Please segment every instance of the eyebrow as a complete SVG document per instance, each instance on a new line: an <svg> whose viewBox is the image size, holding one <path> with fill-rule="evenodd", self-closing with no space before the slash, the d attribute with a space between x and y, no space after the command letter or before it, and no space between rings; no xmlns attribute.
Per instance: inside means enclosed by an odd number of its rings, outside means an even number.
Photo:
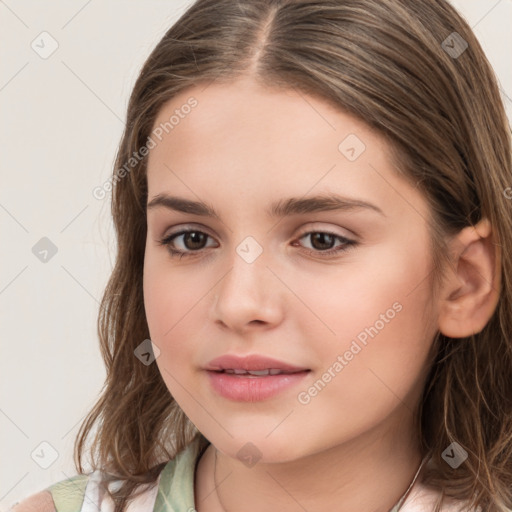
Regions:
<svg viewBox="0 0 512 512"><path fill-rule="evenodd" d="M272 218L334 210L343 211L368 210L376 212L385 217L384 212L377 206L373 204L359 199L343 197L336 194L325 194L307 197L293 197L280 200L270 205L270 208L266 210L265 214ZM148 210L160 207L194 215L216 218L220 221L220 216L211 205L201 201L195 201L166 194L158 194L147 205Z"/></svg>

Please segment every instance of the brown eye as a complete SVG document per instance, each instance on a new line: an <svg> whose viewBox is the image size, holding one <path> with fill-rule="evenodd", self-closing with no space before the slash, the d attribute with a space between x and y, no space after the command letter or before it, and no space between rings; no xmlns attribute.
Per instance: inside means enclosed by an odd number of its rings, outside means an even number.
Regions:
<svg viewBox="0 0 512 512"><path fill-rule="evenodd" d="M203 248L203 244L208 237L206 234L198 231L190 231L183 234L183 243L187 249L193 250L197 250Z"/></svg>
<svg viewBox="0 0 512 512"><path fill-rule="evenodd" d="M310 249L306 247L306 252L311 255L325 257L333 256L356 246L357 242L336 234L327 232L316 232L312 231L303 234L298 240L310 238L312 248ZM334 248L333 245L336 241L337 239L343 243Z"/></svg>
<svg viewBox="0 0 512 512"><path fill-rule="evenodd" d="M184 230L179 232L171 234L159 241L159 245L165 245L172 256L180 255L180 258L198 253L206 247L205 244L208 238L212 238L207 234L198 230ZM179 247L176 247L177 241L178 241Z"/></svg>
<svg viewBox="0 0 512 512"><path fill-rule="evenodd" d="M320 250L327 250L332 248L332 246L335 241L335 237L328 233L316 232L309 235L311 237L310 239L314 248Z"/></svg>

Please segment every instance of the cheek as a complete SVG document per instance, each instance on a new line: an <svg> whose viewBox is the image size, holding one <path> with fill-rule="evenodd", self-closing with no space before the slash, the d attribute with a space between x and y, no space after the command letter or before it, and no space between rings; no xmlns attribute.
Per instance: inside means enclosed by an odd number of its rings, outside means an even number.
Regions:
<svg viewBox="0 0 512 512"><path fill-rule="evenodd" d="M172 335L174 327L185 314L187 309L191 308L190 302L197 302L201 296L200 280L187 278L190 271L179 270L173 267L170 261L170 257L165 250L146 248L143 285L144 295L144 305L151 335L156 339L162 340Z"/></svg>
<svg viewBox="0 0 512 512"><path fill-rule="evenodd" d="M424 249L425 243L418 236L416 240L410 238L411 249L389 243L363 251L355 252L340 262L339 266L330 266L324 278L318 273L304 273L299 280L290 273L284 281L294 283L294 291L304 304L300 304L294 299L296 312L302 312L292 316L301 326L301 331L307 333L305 337L326 368L336 361L337 356L349 351L347 359L351 358L350 366L361 365L372 368L386 374L392 383L406 372L419 372L430 347L430 342L435 332L430 306L429 274L430 270L428 254ZM354 372L353 379L360 379L361 372Z"/></svg>
<svg viewBox="0 0 512 512"><path fill-rule="evenodd" d="M145 260L144 277L144 304L151 340L160 348L160 355L156 360L164 379L171 389L176 386L169 377L169 372L178 379L183 374L191 368L186 366L194 363L200 348L201 337L194 335L198 327L198 315L204 318L204 313L201 309L201 298L206 299L205 295L210 288L204 281L200 280L190 266L188 271L173 269L168 260L166 255L148 253Z"/></svg>
<svg viewBox="0 0 512 512"><path fill-rule="evenodd" d="M431 344L432 329L428 312L429 298L427 260L421 256L403 254L401 258L393 257L384 265L383 258L397 253L391 249L388 254L381 253L371 263L350 265L351 272L341 272L338 280L327 281L317 293L308 296L324 321L336 334L332 333L318 321L307 337L321 363L315 379L299 390L311 395L311 402L303 408L305 425L325 424L325 438L339 435L341 422L347 430L368 428L376 424L404 403L412 412L422 387L422 380ZM302 403L308 398L301 395Z"/></svg>

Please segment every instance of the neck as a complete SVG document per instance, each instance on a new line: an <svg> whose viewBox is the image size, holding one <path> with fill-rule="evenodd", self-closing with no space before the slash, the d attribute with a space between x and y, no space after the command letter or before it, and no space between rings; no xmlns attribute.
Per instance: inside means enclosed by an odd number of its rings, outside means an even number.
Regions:
<svg viewBox="0 0 512 512"><path fill-rule="evenodd" d="M331 509L341 512L365 511L370 512L389 512L407 490L421 463L421 453L410 428L407 432L404 427L407 421L390 428L384 440L382 429L369 431L355 439L294 460L280 463L265 463L260 461L251 468L217 450L212 444L206 449L197 466L195 500L197 512L232 512L242 510L249 512L278 509L284 512L295 512L300 507L306 510Z"/></svg>

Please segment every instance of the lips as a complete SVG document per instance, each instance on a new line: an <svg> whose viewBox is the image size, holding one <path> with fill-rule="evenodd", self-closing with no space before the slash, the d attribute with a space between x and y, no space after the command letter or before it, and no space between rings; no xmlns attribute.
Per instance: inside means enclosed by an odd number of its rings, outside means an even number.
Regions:
<svg viewBox="0 0 512 512"><path fill-rule="evenodd" d="M232 354L226 354L209 362L205 368L211 388L218 394L229 400L241 402L252 402L268 400L284 392L288 389L299 384L311 370L307 368L294 365L276 359L261 355L253 354L246 356L239 356Z"/></svg>
<svg viewBox="0 0 512 512"><path fill-rule="evenodd" d="M255 370L233 369L218 370L220 372L230 374L240 375L257 376L263 376L283 374L297 373L295 372L286 371L275 368L271 368L273 369Z"/></svg>
<svg viewBox="0 0 512 512"><path fill-rule="evenodd" d="M275 375L283 373L294 373L308 371L308 368L296 366L289 363L265 356L254 354L246 356L239 356L232 354L226 354L209 362L205 368L206 370L229 373L240 375L246 374L256 376Z"/></svg>

